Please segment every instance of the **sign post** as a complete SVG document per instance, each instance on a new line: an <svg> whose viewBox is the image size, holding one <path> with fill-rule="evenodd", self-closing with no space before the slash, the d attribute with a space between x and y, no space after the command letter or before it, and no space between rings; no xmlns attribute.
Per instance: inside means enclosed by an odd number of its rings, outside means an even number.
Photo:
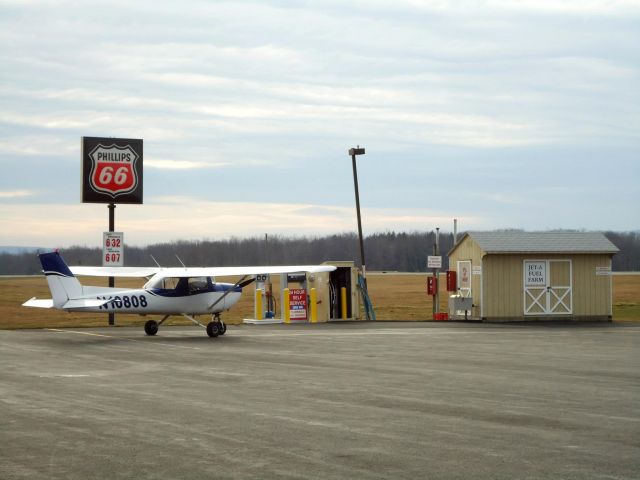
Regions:
<svg viewBox="0 0 640 480"><path fill-rule="evenodd" d="M109 211L109 232L113 232L115 228L115 209L116 207L114 203L109 203L108 207ZM111 326L115 326L115 313L111 311L108 315L108 324ZM115 278L111 275L108 279L108 285L111 289L115 287ZM103 254L103 263L105 258Z"/></svg>
<svg viewBox="0 0 640 480"><path fill-rule="evenodd" d="M106 137L82 137L81 144L81 174L82 184L81 189L82 203L108 203L109 215L109 234L115 231L115 213L116 203L143 204L143 140ZM111 266L123 266L123 253L121 249L119 263L106 263ZM109 313L109 325L115 325L115 317L113 313ZM109 287L115 287L115 277L109 277ZM120 232L120 248L123 249L122 236ZM103 265L105 265L106 252L103 251ZM106 236L102 239L106 244ZM109 252L115 254L119 252Z"/></svg>
<svg viewBox="0 0 640 480"><path fill-rule="evenodd" d="M440 310L439 301L439 287L438 282L439 278L439 270L442 266L442 258L439 251L439 227L436 227L436 233L435 242L433 246L434 254L427 259L428 268L432 268L433 281L435 290L433 296L433 318L435 319Z"/></svg>

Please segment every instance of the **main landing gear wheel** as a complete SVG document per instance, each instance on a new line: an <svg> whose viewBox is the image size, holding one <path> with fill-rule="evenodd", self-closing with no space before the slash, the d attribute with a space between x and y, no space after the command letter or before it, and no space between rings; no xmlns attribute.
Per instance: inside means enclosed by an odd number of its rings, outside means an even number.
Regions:
<svg viewBox="0 0 640 480"><path fill-rule="evenodd" d="M219 335L224 335L227 329L226 324L222 321L219 313L213 314L212 320L207 326L206 331L207 329L207 334L211 337L216 337Z"/></svg>
<svg viewBox="0 0 640 480"><path fill-rule="evenodd" d="M156 321L152 320L148 320L145 324L144 329L146 334L150 336L155 336L158 331L158 324Z"/></svg>
<svg viewBox="0 0 640 480"><path fill-rule="evenodd" d="M213 321L208 323L206 329L208 336L213 338L218 336L220 333L220 326L219 322L215 322Z"/></svg>

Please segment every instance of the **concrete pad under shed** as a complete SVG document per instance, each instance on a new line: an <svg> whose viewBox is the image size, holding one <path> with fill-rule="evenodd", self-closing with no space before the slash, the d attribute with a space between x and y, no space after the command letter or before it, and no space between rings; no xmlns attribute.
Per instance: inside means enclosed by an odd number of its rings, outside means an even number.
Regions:
<svg viewBox="0 0 640 480"><path fill-rule="evenodd" d="M158 337L146 337L140 328L67 329L0 331L0 479L169 478L271 478L376 479L455 478L496 479L530 478L543 479L637 478L640 467L640 324L554 325L510 325L370 322L263 326L229 326L226 336L209 339L200 328L162 326Z"/></svg>

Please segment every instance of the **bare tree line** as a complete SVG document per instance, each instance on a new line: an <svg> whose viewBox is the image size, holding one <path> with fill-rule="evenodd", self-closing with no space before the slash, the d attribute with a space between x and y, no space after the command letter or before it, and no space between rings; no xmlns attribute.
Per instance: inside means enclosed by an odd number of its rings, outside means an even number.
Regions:
<svg viewBox="0 0 640 480"><path fill-rule="evenodd" d="M329 260L350 260L359 264L360 256L357 234L345 233L319 237L288 237L276 236L245 238L232 238L224 240L182 241L155 244L143 247L125 247L125 266L154 266L152 255L162 267L181 266L179 259L187 266L283 265L290 264L314 264ZM414 272L426 271L427 256L432 255L436 237L435 231L403 233L389 232L372 234L364 239L364 245L367 269L372 270ZM640 271L640 232L605 232L606 237L621 250L613 259L613 271ZM15 254L7 253L0 254L0 275L30 275L40 273L41 268L36 256L33 252ZM61 250L66 261L72 265L101 265L102 249L74 246ZM443 270L448 268L447 252L453 247L453 233L440 233L440 251L443 256Z"/></svg>

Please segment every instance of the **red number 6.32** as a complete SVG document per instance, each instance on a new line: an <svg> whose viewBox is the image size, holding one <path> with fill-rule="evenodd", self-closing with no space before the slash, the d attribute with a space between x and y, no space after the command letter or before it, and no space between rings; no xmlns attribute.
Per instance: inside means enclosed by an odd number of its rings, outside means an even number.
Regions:
<svg viewBox="0 0 640 480"><path fill-rule="evenodd" d="M107 238L106 240L106 244L105 244L107 248L112 247L120 247L121 243L120 239L118 238L112 238L114 239Z"/></svg>

